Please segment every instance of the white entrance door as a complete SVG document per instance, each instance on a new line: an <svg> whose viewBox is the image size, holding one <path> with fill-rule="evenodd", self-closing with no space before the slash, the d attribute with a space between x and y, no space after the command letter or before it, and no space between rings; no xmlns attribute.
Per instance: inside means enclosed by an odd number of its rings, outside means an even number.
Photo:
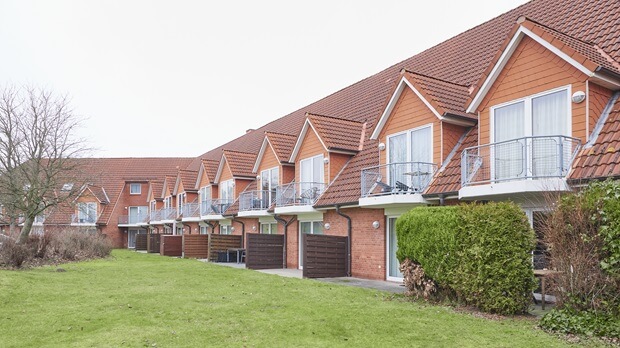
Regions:
<svg viewBox="0 0 620 348"><path fill-rule="evenodd" d="M299 223L299 242L298 240L299 248L299 269L303 269L303 255L304 251L303 246L303 242L302 238L303 234L323 234L323 225L322 221L304 221Z"/></svg>
<svg viewBox="0 0 620 348"><path fill-rule="evenodd" d="M136 236L138 234L138 230L134 230L130 229L128 232L128 248L135 248Z"/></svg>
<svg viewBox="0 0 620 348"><path fill-rule="evenodd" d="M387 253L386 258L387 262L386 263L386 279L394 281L403 281L403 275L400 271L399 266L399 262L396 256L397 246L397 238L395 224L397 218L393 217L388 219L388 227L386 233L386 237L387 245L386 249Z"/></svg>

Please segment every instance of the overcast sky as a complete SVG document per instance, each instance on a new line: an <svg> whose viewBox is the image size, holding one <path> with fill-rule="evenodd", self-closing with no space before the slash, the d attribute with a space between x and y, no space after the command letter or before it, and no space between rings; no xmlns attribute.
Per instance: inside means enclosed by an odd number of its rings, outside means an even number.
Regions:
<svg viewBox="0 0 620 348"><path fill-rule="evenodd" d="M196 156L241 135L249 128L256 128L362 79L526 2L522 0L383 1L225 1L55 1L1 0L0 5L0 85L27 85L47 88L70 96L73 109L86 119L80 135L90 140L89 145L97 149L94 155L103 157Z"/></svg>

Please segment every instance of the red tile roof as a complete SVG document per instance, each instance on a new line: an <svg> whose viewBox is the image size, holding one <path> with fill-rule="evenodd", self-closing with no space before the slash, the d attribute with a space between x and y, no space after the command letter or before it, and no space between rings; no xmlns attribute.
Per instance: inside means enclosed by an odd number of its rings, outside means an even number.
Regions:
<svg viewBox="0 0 620 348"><path fill-rule="evenodd" d="M177 184L181 182L186 193L187 192L196 192L197 190L195 186L197 179L198 172L197 171L185 170L179 170L177 178Z"/></svg>
<svg viewBox="0 0 620 348"><path fill-rule="evenodd" d="M150 188L149 190L153 193L155 200L163 200L163 198L161 194L163 190L163 182L161 181L153 180L149 182ZM150 198L149 196L147 199Z"/></svg>
<svg viewBox="0 0 620 348"><path fill-rule="evenodd" d="M351 120L315 114L307 113L308 120L312 125L320 138L324 143L328 150L343 150L356 152L360 150L361 141L363 141L362 136L364 135L365 127L363 123Z"/></svg>
<svg viewBox="0 0 620 348"><path fill-rule="evenodd" d="M219 165L219 160L217 161L213 160L201 159L201 164L210 182L213 182L217 173Z"/></svg>
<svg viewBox="0 0 620 348"><path fill-rule="evenodd" d="M598 136L592 144L585 145L575 160L572 171L569 178L572 180L595 179L610 177L620 177L620 99L616 93L615 97L617 98L610 111L606 121L603 126Z"/></svg>
<svg viewBox="0 0 620 348"><path fill-rule="evenodd" d="M108 204L110 201L103 187L92 185L87 185L84 190L89 190L98 200L100 203L104 204Z"/></svg>
<svg viewBox="0 0 620 348"><path fill-rule="evenodd" d="M255 177L255 175L252 171L255 163L256 158L256 154L230 150L223 150L223 157L226 161L234 177Z"/></svg>
<svg viewBox="0 0 620 348"><path fill-rule="evenodd" d="M455 115L477 120L476 115L469 114L465 110L465 105L469 96L469 87L442 80L410 71L406 71L404 75L433 107L442 116L448 114Z"/></svg>
<svg viewBox="0 0 620 348"><path fill-rule="evenodd" d="M290 156L297 139L297 135L286 134L271 132L265 132L265 135L272 147L278 159L282 162L289 162Z"/></svg>
<svg viewBox="0 0 620 348"><path fill-rule="evenodd" d="M461 187L461 155L464 149L477 145L478 141L478 127L474 126L466 133L457 145L457 149L452 153L450 158L447 158L447 162L444 167L440 169L424 194L451 193L458 192Z"/></svg>

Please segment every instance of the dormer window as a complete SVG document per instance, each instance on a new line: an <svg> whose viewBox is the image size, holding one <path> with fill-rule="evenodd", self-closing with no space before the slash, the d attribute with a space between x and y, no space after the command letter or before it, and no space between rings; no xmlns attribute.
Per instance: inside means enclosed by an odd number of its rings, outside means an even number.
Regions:
<svg viewBox="0 0 620 348"><path fill-rule="evenodd" d="M78 214L77 219L78 217L78 223L87 223L92 224L96 223L97 217L97 203L93 202L81 202L77 204Z"/></svg>
<svg viewBox="0 0 620 348"><path fill-rule="evenodd" d="M141 184L139 183L131 183L130 186L130 194L133 195L140 195L141 193Z"/></svg>

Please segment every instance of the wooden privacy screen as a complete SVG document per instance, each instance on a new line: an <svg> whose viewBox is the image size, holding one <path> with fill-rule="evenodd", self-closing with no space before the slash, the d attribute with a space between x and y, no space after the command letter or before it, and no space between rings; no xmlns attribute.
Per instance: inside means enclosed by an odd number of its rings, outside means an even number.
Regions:
<svg viewBox="0 0 620 348"><path fill-rule="evenodd" d="M249 233L246 234L247 240L246 263L246 267L250 269L265 269L284 268L284 235L272 234L265 234Z"/></svg>
<svg viewBox="0 0 620 348"><path fill-rule="evenodd" d="M308 278L343 277L347 275L347 237L322 235L302 234L303 250L303 277Z"/></svg>
<svg viewBox="0 0 620 348"><path fill-rule="evenodd" d="M182 256L182 243L183 235L162 235L160 241L160 254L164 256Z"/></svg>
<svg viewBox="0 0 620 348"><path fill-rule="evenodd" d="M188 234L183 236L183 244L184 258L196 258L203 259L208 257L208 235L204 234Z"/></svg>
<svg viewBox="0 0 620 348"><path fill-rule="evenodd" d="M213 234L209 234L208 251L208 257L209 261L213 262L217 261L218 252L226 252L230 248L240 248L242 247L240 235L227 235Z"/></svg>
<svg viewBox="0 0 620 348"><path fill-rule="evenodd" d="M147 250L147 239L148 235L144 233L137 233L135 239L136 237L135 246L135 250L138 250L143 251Z"/></svg>
<svg viewBox="0 0 620 348"><path fill-rule="evenodd" d="M160 251L160 239L161 235L159 234L150 234L148 235L147 248L147 252L152 253L159 253Z"/></svg>

